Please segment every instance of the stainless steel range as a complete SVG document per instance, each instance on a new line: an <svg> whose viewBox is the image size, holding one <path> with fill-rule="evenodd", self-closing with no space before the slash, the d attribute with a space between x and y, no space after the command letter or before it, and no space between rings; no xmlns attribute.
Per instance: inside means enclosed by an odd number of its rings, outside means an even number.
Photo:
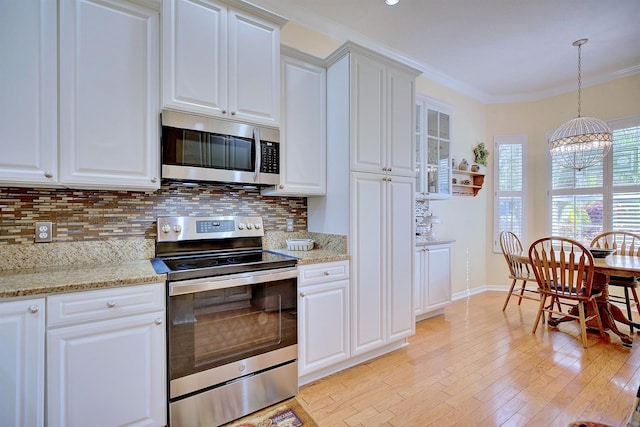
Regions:
<svg viewBox="0 0 640 427"><path fill-rule="evenodd" d="M162 217L157 220L156 258L152 262L157 272L167 274L168 294L167 312L169 377L169 419L172 426L207 426L220 425L293 396L298 393L297 342L297 259L262 249L263 223L261 217L226 217Z"/></svg>

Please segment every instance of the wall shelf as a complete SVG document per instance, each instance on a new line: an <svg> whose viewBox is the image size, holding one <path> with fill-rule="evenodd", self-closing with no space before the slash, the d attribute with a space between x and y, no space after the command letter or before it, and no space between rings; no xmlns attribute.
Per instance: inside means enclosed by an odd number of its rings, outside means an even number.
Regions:
<svg viewBox="0 0 640 427"><path fill-rule="evenodd" d="M485 174L478 172L465 171L456 169L452 170L452 193L452 194L459 196L476 196L482 187L484 182ZM457 183L453 183L453 179L455 179ZM468 181L468 184L463 182Z"/></svg>

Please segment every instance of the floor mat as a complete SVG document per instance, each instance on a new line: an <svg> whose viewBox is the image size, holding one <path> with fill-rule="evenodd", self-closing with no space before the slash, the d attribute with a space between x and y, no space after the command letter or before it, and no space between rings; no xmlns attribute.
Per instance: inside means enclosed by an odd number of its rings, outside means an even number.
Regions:
<svg viewBox="0 0 640 427"><path fill-rule="evenodd" d="M318 425L304 409L300 405L294 397L285 401L249 415L240 419L224 425L224 427L297 427L301 426L308 427L318 427Z"/></svg>

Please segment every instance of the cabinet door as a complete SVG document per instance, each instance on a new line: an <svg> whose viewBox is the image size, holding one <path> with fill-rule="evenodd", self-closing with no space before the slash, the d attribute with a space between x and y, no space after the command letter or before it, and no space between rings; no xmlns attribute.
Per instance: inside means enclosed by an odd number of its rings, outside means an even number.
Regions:
<svg viewBox="0 0 640 427"><path fill-rule="evenodd" d="M164 311L49 330L47 334L47 424L53 426L109 426L122 425L153 426L166 425L166 359Z"/></svg>
<svg viewBox="0 0 640 427"><path fill-rule="evenodd" d="M386 165L390 170L390 174L415 178L414 158L415 148L415 140L414 136L415 126L415 80L414 76L390 67L388 71L388 100L389 134L387 146L387 160Z"/></svg>
<svg viewBox="0 0 640 427"><path fill-rule="evenodd" d="M352 173L351 184L352 203L351 230L352 284L352 350L353 356L378 348L386 343L387 295L386 283L387 269L385 230L386 226L385 192L387 182L384 176L378 174Z"/></svg>
<svg viewBox="0 0 640 427"><path fill-rule="evenodd" d="M445 246L432 246L427 248L428 258L428 291L427 308L432 309L439 308L447 304L451 301L451 247L447 245Z"/></svg>
<svg viewBox="0 0 640 427"><path fill-rule="evenodd" d="M356 171L382 173L387 169L386 158L387 152L386 139L387 131L386 112L386 69L384 65L372 59L352 52L351 69L352 89L351 100L352 104L351 119L352 144L351 149L351 170Z"/></svg>
<svg viewBox="0 0 640 427"><path fill-rule="evenodd" d="M300 288L298 305L299 309L299 374L302 376L344 360L348 359L349 355L349 280L341 280Z"/></svg>
<svg viewBox="0 0 640 427"><path fill-rule="evenodd" d="M216 2L204 0L168 0L163 3L163 106L166 107L212 115L225 115L228 102L227 83L227 7Z"/></svg>
<svg viewBox="0 0 640 427"><path fill-rule="evenodd" d="M415 312L411 309L413 305L414 255L413 203L414 197L414 182L413 177L402 177L394 176L388 177L385 184L386 190L386 197L384 201L384 208L387 212L383 223L386 227L386 256L382 259L387 263L386 278L386 294L388 310L388 326L387 341L394 341L412 335L415 331Z"/></svg>
<svg viewBox="0 0 640 427"><path fill-rule="evenodd" d="M293 195L325 195L326 189L326 73L324 68L290 57L282 56L282 104L281 151L280 185L271 192L266 191L262 194Z"/></svg>
<svg viewBox="0 0 640 427"><path fill-rule="evenodd" d="M60 3L60 151L61 183L71 187L134 189L159 189L158 125L159 117L159 11L123 0L65 0Z"/></svg>
<svg viewBox="0 0 640 427"><path fill-rule="evenodd" d="M44 387L45 299L26 300L0 303L0 361L0 414L2 414L2 425L9 426L44 426Z"/></svg>
<svg viewBox="0 0 640 427"><path fill-rule="evenodd" d="M58 179L57 158L57 9L55 0L24 0L20 1L3 2L0 17L0 77L0 112L0 128L3 134L0 143L0 182L15 185L44 186L56 185Z"/></svg>
<svg viewBox="0 0 640 427"><path fill-rule="evenodd" d="M425 306L427 286L426 265L426 260L425 249L422 247L417 247L414 253L414 301L415 315L417 316L421 314L425 311Z"/></svg>
<svg viewBox="0 0 640 427"><path fill-rule="evenodd" d="M228 10L228 43L229 114L235 119L251 121L273 126L279 126L280 74L280 31L279 26L265 20L234 10Z"/></svg>

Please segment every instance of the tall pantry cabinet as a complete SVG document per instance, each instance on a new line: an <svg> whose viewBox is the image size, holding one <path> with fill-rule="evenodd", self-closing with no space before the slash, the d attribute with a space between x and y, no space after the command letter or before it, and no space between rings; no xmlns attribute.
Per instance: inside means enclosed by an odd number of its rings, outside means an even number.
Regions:
<svg viewBox="0 0 640 427"><path fill-rule="evenodd" d="M418 71L348 41L327 58L327 196L308 198L308 231L347 235L351 265L351 357L379 353L402 344L415 330L412 296L414 249L414 137L415 80Z"/></svg>

